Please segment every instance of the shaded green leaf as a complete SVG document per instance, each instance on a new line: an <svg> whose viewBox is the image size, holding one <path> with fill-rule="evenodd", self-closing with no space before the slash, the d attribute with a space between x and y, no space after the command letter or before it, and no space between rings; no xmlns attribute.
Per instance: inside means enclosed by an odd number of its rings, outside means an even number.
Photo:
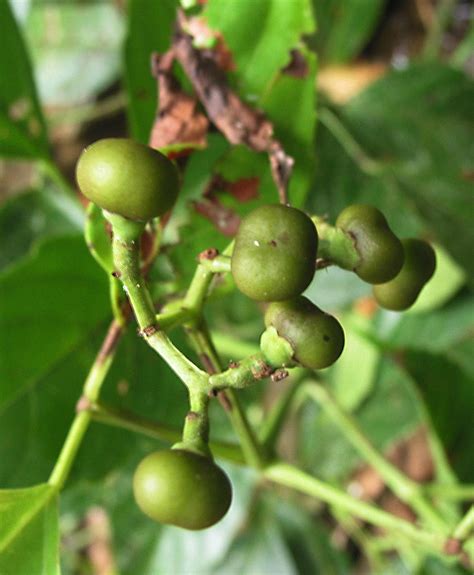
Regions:
<svg viewBox="0 0 474 575"><path fill-rule="evenodd" d="M474 126L474 111L472 105L474 98L474 81L457 71L439 64L418 64L399 72L392 72L373 84L344 107L343 117L351 132L371 156L381 161L388 172L381 176L398 188L398 192L414 205L418 215L425 223L431 234L443 244L460 264L474 276L474 260L472 256L472 245L474 241L474 229L472 225L472 215L474 208L471 177L474 165L474 145L472 137Z"/></svg>
<svg viewBox="0 0 474 575"><path fill-rule="evenodd" d="M442 356L419 352L411 352L406 354L404 364L408 372L412 376L420 391L431 416L438 435L445 447L451 463L461 480L468 481L474 481L474 463L471 455L471 447L474 441L474 428L472 424L472 415L474 411L474 378L466 374L459 366Z"/></svg>
<svg viewBox="0 0 474 575"><path fill-rule="evenodd" d="M130 128L133 137L144 143L148 143L150 133L157 105L156 80L152 78L150 64L153 51L165 52L170 45L173 23L175 19L177 4L176 0L160 0L160 2L151 2L147 0L131 0L128 4L128 28L125 49L125 81L128 97L128 116Z"/></svg>
<svg viewBox="0 0 474 575"><path fill-rule="evenodd" d="M318 53L324 62L335 63L341 63L346 62L357 56L369 40L377 24L385 6L387 0L313 0L318 26L316 37L316 45Z"/></svg>
<svg viewBox="0 0 474 575"><path fill-rule="evenodd" d="M0 278L0 346L3 351L0 362L0 379L1 393L0 406L4 406L20 395L40 377L47 373L55 362L75 350L79 343L92 335L98 323L108 318L107 281L89 254L81 236L46 240L37 251L17 265L9 267Z"/></svg>
<svg viewBox="0 0 474 575"><path fill-rule="evenodd" d="M83 211L79 204L66 196L49 189L39 191L35 190L29 191L10 199L3 203L0 209L0 244L3 248L0 252L0 270L27 254L37 241L45 237L63 235L68 233L77 235L81 231L84 219Z"/></svg>
<svg viewBox="0 0 474 575"><path fill-rule="evenodd" d="M460 289L464 284L466 280L466 276L464 272L449 255L446 251L439 246L433 246L436 253L436 269L434 275L430 280L423 288L414 305L408 311L408 313L416 313L423 312L440 307L451 299Z"/></svg>
<svg viewBox="0 0 474 575"><path fill-rule="evenodd" d="M416 397L413 392L411 380L402 369L384 356L379 365L378 372L372 392L353 414L362 429L378 449L384 450L416 428L420 421ZM299 431L299 449L300 461L316 475L326 480L339 482L347 478L351 471L362 461L349 441L317 405L308 403L303 410ZM387 418L386 406L390 405L390 418ZM354 378L357 378L358 367L354 365ZM317 438L317 441L308 441L308 438Z"/></svg>
<svg viewBox="0 0 474 575"><path fill-rule="evenodd" d="M442 308L429 313L417 314L398 314L391 312L381 312L378 322L378 337L395 348L421 350L433 353L442 353L455 348L464 341L472 341L472 328L474 321L474 303L471 297L459 297Z"/></svg>
<svg viewBox="0 0 474 575"><path fill-rule="evenodd" d="M12 266L0 276L0 339L2 350L0 364L0 485L19 485L43 480L50 472L74 416L74 407L80 395L83 383L106 330L106 324L110 317L107 280L88 252L82 237L49 238L18 265ZM131 326L128 336L123 340L114 365L106 382L103 397L118 407L125 406L145 416L180 427L187 408L185 388L161 359L139 339ZM128 432L94 425L86 436L84 450L79 453L75 476L99 479L133 453L136 438ZM187 352L183 339L173 337L180 348Z"/></svg>
<svg viewBox="0 0 474 575"><path fill-rule="evenodd" d="M54 489L45 483L31 488L23 489L0 490L0 515L2 519L0 526L0 574L5 575L31 575L32 573L44 575L59 575L59 558L58 553L59 539L56 495Z"/></svg>
<svg viewBox="0 0 474 575"><path fill-rule="evenodd" d="M344 352L331 370L331 382L335 397L343 408L353 412L370 394L376 381L381 352L375 344L360 333L371 329L371 320L357 313L343 315L342 323L344 327L345 339ZM354 371L354 365L358 366L356 375Z"/></svg>
<svg viewBox="0 0 474 575"><path fill-rule="evenodd" d="M8 1L0 2L0 20L2 24L2 49L0 53L0 154L5 156L31 158L43 158L48 156L48 144L46 126L40 108L27 51L14 16Z"/></svg>

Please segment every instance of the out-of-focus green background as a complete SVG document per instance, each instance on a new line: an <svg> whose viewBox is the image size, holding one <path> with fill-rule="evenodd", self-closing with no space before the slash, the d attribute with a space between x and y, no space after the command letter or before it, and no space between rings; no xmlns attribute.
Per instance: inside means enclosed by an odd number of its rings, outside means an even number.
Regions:
<svg viewBox="0 0 474 575"><path fill-rule="evenodd" d="M234 58L229 80L243 99L267 113L283 146L296 160L289 200L310 212L328 216L331 222L348 203L369 202L383 211L399 237L419 236L434 243L439 263L435 276L412 310L402 315L376 309L368 286L354 275L334 268L319 271L306 294L319 306L337 316L345 328L346 352L335 366L319 374L375 444L416 480L427 482L444 474L428 445L426 426L444 449L458 479L474 483L474 348L473 253L474 225L474 42L472 2L447 0L208 0L202 8L209 27L219 32ZM178 2L174 0L85 1L0 0L0 488L26 487L46 481L71 421L83 381L110 318L107 279L87 252L82 236L84 211L75 188L74 165L84 145L102 137L129 135L147 143L157 106L156 82L150 74L150 53L169 48ZM254 472L223 463L234 484L235 501L225 521L198 535L155 525L141 515L131 498L130 477L138 461L158 443L120 430L94 425L89 431L60 504L61 516L59 535L46 513L30 539L60 537L63 573L182 574L286 574L375 573L362 543L346 524L343 529L322 505L288 492L264 489ZM278 201L266 156L229 143L213 128L206 147L183 162L183 191L165 236L166 249L153 268L150 287L161 302L187 286L200 250L229 242L210 221L192 209L215 173L231 181L258 177L258 197L244 203L224 193L220 202L243 215L259 203ZM411 512L384 489L327 416L308 400L297 408L281 439L281 453L315 475L358 494L399 515ZM169 369L129 330L105 387L107 401L178 428L186 411L186 394ZM263 327L261 309L225 287L206 312L218 347L228 359L237 359L256 346ZM403 549L383 557L383 574L456 574L463 570ZM271 384L241 393L251 420L258 427L282 385ZM218 405L212 409L212 437L235 439ZM296 50L305 66L287 69ZM191 355L179 330L172 340ZM187 90L192 89L178 66L175 71Z"/></svg>

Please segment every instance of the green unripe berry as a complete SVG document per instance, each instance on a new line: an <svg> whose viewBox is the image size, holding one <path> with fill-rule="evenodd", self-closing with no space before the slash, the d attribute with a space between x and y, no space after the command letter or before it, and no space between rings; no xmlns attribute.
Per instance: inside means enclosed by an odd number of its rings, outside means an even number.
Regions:
<svg viewBox="0 0 474 575"><path fill-rule="evenodd" d="M373 293L380 306L390 310L398 311L402 311L412 306L415 302L423 287L427 283L434 273L436 265L436 258L434 250L427 242L417 239L404 239L402 243L404 250L404 263L402 269L395 278L388 282L378 285L373 286Z"/></svg>
<svg viewBox="0 0 474 575"><path fill-rule="evenodd" d="M363 280L372 284L382 283L388 281L397 275L403 264L403 249L400 241L390 228L384 215L375 207L367 205L351 205L344 209L337 218L336 225L352 238L357 252L360 258L353 271Z"/></svg>
<svg viewBox="0 0 474 575"><path fill-rule="evenodd" d="M236 238L231 263L232 274L238 289L250 298L257 301L275 301L286 300L302 293L310 283L314 275L318 241L316 229L310 218L303 211L283 205L266 205L255 209L242 220Z"/></svg>
<svg viewBox="0 0 474 575"><path fill-rule="evenodd" d="M130 139L102 139L87 147L80 156L76 170L77 182L84 196L105 210L133 220L145 221L163 214L173 206L178 193L178 175L174 164L165 156L158 151Z"/></svg>
<svg viewBox="0 0 474 575"><path fill-rule="evenodd" d="M271 326L275 328L279 336L287 340L293 349L295 359L303 366L314 369L322 369L334 363L342 353L344 346L344 332L338 321L332 316L324 312L302 295L292 300L272 303L268 307L265 314L265 324L267 328Z"/></svg>
<svg viewBox="0 0 474 575"><path fill-rule="evenodd" d="M184 529L197 530L208 528L222 519L229 509L232 498L232 487L226 474L209 458L182 449L172 449L152 453L143 459L136 469L133 480L133 488L135 500L143 512L157 522L175 525Z"/></svg>

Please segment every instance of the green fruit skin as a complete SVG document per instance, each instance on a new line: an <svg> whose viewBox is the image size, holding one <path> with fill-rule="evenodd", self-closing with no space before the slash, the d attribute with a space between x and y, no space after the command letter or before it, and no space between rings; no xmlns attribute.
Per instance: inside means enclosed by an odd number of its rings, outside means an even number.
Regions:
<svg viewBox="0 0 474 575"><path fill-rule="evenodd" d="M173 449L154 452L143 459L136 469L133 480L133 489L136 502L144 513L157 522L174 525L189 530L200 530L210 527L223 518L230 506L232 498L232 487L227 475L209 458L181 449Z"/></svg>
<svg viewBox="0 0 474 575"><path fill-rule="evenodd" d="M173 206L178 193L178 173L173 163L165 156L158 151L130 139L111 139L99 140L85 149L79 159L76 170L76 179L84 196L105 210L133 220L145 221L163 214Z"/></svg>
<svg viewBox="0 0 474 575"><path fill-rule="evenodd" d="M334 317L324 312L302 295L294 299L288 301L271 303L268 307L265 314L265 323L267 327L273 326L281 337L287 340L294 350L294 358L303 366L314 369L322 369L331 365L336 361L343 351L345 339L342 327Z"/></svg>
<svg viewBox="0 0 474 575"><path fill-rule="evenodd" d="M381 307L395 311L402 311L407 309L413 305L425 284L427 283L434 273L436 266L436 258L434 250L427 242L417 239L404 239L402 243L404 250L404 264L398 275L390 281L382 284L373 286L373 293L375 298Z"/></svg>
<svg viewBox="0 0 474 575"><path fill-rule="evenodd" d="M251 299L258 301L279 301L289 299L302 293L310 283L314 275L318 241L317 231L311 219L303 212L297 209L283 205L266 205L255 209L242 220L236 238L231 263L231 271L238 289Z"/></svg>
<svg viewBox="0 0 474 575"><path fill-rule="evenodd" d="M349 206L341 212L336 221L336 226L352 237L357 251L361 259L353 271L363 280L372 284L379 284L390 280L397 275L403 264L403 249L400 241L390 228L383 214L373 206L356 204Z"/></svg>

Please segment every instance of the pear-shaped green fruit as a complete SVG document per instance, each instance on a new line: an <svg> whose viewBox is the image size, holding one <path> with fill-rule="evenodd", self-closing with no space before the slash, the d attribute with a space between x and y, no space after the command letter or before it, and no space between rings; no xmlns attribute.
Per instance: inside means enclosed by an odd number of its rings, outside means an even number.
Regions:
<svg viewBox="0 0 474 575"><path fill-rule="evenodd" d="M302 293L310 283L314 275L318 241L316 228L310 218L303 211L283 205L266 205L255 209L242 220L236 238L231 263L232 274L238 289L250 298L257 301L275 301L286 300Z"/></svg>
<svg viewBox="0 0 474 575"><path fill-rule="evenodd" d="M135 500L143 512L157 522L174 525L188 530L200 530L210 527L222 519L229 509L232 498L232 487L226 474L209 458L181 449L172 449L152 453L143 459L136 469L133 480L133 488Z"/></svg>
<svg viewBox="0 0 474 575"><path fill-rule="evenodd" d="M163 214L173 206L178 193L178 175L174 164L165 156L158 151L130 139L102 139L87 147L80 156L76 170L77 182L84 196L105 210L132 220L145 221Z"/></svg>
<svg viewBox="0 0 474 575"><path fill-rule="evenodd" d="M414 304L423 287L427 283L434 273L436 266L436 258L434 250L427 242L417 239L404 239L402 243L404 250L404 264L397 276L388 282L373 286L373 293L380 306L389 310L400 311L406 310Z"/></svg>
<svg viewBox="0 0 474 575"><path fill-rule="evenodd" d="M291 300L280 302L271 303L268 307L265 314L265 323L267 328L271 326L275 328L279 336L283 338L289 342L294 352L294 359L304 366L313 369L322 369L334 363L342 353L345 339L343 330L337 319L321 310L305 297L300 296Z"/></svg>
<svg viewBox="0 0 474 575"><path fill-rule="evenodd" d="M396 276L403 264L403 249L400 241L390 228L384 215L372 205L350 205L343 210L337 218L336 225L352 238L360 259L353 271L362 279L368 283L375 284L386 282Z"/></svg>

